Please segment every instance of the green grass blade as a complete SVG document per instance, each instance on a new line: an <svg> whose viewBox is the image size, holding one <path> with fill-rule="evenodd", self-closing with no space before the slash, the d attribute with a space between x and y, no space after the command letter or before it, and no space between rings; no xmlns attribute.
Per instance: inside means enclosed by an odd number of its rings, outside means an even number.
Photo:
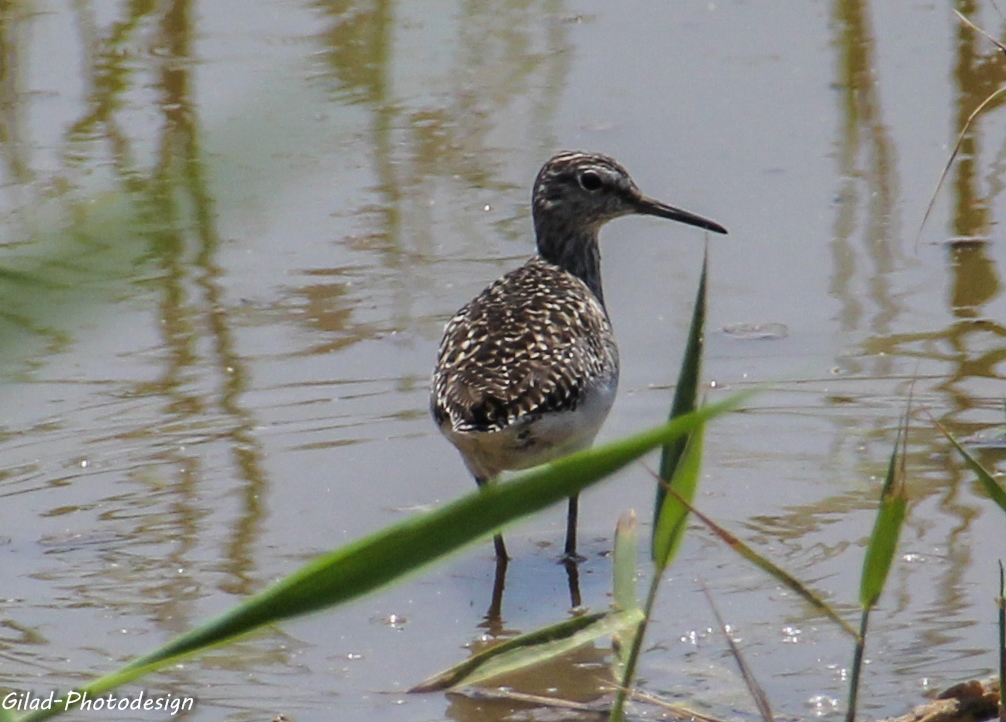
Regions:
<svg viewBox="0 0 1006 722"><path fill-rule="evenodd" d="M757 566L796 593L815 608L837 623L840 627L854 638L858 637L856 630L839 615L837 611L795 577L752 549L732 533L717 524L713 520L691 505L682 501L693 515L737 553ZM669 494L676 495L672 489Z"/></svg>
<svg viewBox="0 0 1006 722"><path fill-rule="evenodd" d="M632 687L648 624L651 618L660 584L662 574L654 573L651 578L649 588L643 606L643 618L636 629L629 652L626 656L623 674L607 722L624 722L624 707Z"/></svg>
<svg viewBox="0 0 1006 722"><path fill-rule="evenodd" d="M967 464L976 475L988 495L1002 510L1006 513L1006 491L968 450L961 445L947 429L934 418L930 417L933 422L952 444Z"/></svg>
<svg viewBox="0 0 1006 722"><path fill-rule="evenodd" d="M687 516L687 506L668 498L668 488L674 488L681 497L691 500L697 487L702 447L701 425L687 437L682 437L663 445L654 508L651 555L656 567L643 607L644 618L637 628L631 647L624 661L621 682L608 718L610 722L623 722L625 703L633 682L647 627L653 610L663 571L673 558L684 532ZM670 414L670 419L696 412L705 319L708 251L706 247L685 351Z"/></svg>
<svg viewBox="0 0 1006 722"><path fill-rule="evenodd" d="M653 531L653 556L657 574L662 573L673 559L680 545L686 529L690 506L694 498L700 477L703 440L703 428L701 425L691 433L682 458L668 486L675 494L665 496L657 524Z"/></svg>
<svg viewBox="0 0 1006 722"><path fill-rule="evenodd" d="M416 516L317 558L281 581L224 614L180 636L159 649L140 658L82 688L94 697L183 657L235 639L261 627L354 599L500 528L504 523L534 512L575 494L653 449L738 406L749 394L741 393L662 426L613 443L582 451L525 473L506 483L489 486L435 511ZM65 711L63 705L53 705L60 709L30 713L17 719L23 722L43 720Z"/></svg>
<svg viewBox="0 0 1006 722"><path fill-rule="evenodd" d="M883 589L894 557L907 505L903 476L903 468L899 468L899 457L903 465L904 453L899 447L904 443L907 433L907 413L905 419L898 432L882 491L878 512L864 559L860 588L860 603L864 609L869 609L875 604Z"/></svg>
<svg viewBox="0 0 1006 722"><path fill-rule="evenodd" d="M707 272L708 264L708 248L706 248L692 315L688 337L670 413L670 419L696 410L701 364L706 307ZM679 438L663 446L660 467L660 478L666 480L672 478L685 450L688 438ZM663 484L657 484L652 526L657 527L666 494L666 490ZM651 551L655 558L656 551L654 547Z"/></svg>
<svg viewBox="0 0 1006 722"><path fill-rule="evenodd" d="M520 671L566 653L602 637L618 633L636 627L642 618L642 611L638 609L616 612L603 612L580 616L530 633L524 634L494 646L416 685L408 692L413 693L438 691L458 686L476 684L509 673Z"/></svg>
<svg viewBox="0 0 1006 722"><path fill-rule="evenodd" d="M654 606L662 574L673 559L684 535L691 501L698 486L704 426L700 423L689 435L689 440L682 458L668 487L674 493L666 495L657 526L653 531L653 551L655 568L643 607L643 621L639 624L629 650L620 666L622 670L621 682L609 718L609 722L621 722L624 718L624 706L634 678L645 634ZM679 418L691 418L691 414Z"/></svg>
<svg viewBox="0 0 1006 722"><path fill-rule="evenodd" d="M883 590L896 550L907 507L907 499L904 486L904 473L910 406L909 400L909 407L898 430L881 493L878 512L865 554L860 583L860 602L862 609L860 630L857 638L851 674L849 698L847 707L846 722L854 722L856 716L859 688L870 612Z"/></svg>
<svg viewBox="0 0 1006 722"><path fill-rule="evenodd" d="M638 522L634 511L630 509L620 518L616 527L613 556L613 595L614 607L619 610L633 609L639 606L636 584L637 582L636 572L638 549Z"/></svg>
<svg viewBox="0 0 1006 722"><path fill-rule="evenodd" d="M639 602L637 589L638 531L637 517L631 508L620 518L616 528L613 556L613 606L616 611L639 609ZM631 646L632 635L637 631L637 627L633 627L627 637L618 632L612 635L614 653L612 663L613 678L618 680L623 679Z"/></svg>

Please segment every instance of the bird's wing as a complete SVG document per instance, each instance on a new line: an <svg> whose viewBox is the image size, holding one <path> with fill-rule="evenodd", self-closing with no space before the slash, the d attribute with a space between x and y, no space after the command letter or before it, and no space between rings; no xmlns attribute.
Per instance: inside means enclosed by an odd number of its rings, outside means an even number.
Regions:
<svg viewBox="0 0 1006 722"><path fill-rule="evenodd" d="M439 425L449 420L455 431L497 431L527 416L574 408L587 383L610 381L617 373L617 351L606 312L585 284L570 273L539 259L534 259L495 282L463 308L448 322L441 344L431 392L431 410Z"/></svg>

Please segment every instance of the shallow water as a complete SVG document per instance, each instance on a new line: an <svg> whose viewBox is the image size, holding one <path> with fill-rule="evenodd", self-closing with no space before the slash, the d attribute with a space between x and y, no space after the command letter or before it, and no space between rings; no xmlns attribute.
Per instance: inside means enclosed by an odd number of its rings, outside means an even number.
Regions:
<svg viewBox="0 0 1006 722"><path fill-rule="evenodd" d="M732 235L710 239L709 395L765 383L748 407L710 428L700 507L855 616L859 569L883 474L910 389L915 397L908 461L909 516L889 588L872 620L862 704L868 716L899 713L930 690L992 671L997 566L1004 549L1004 519L953 455L926 412L962 436L1002 424L1004 334L997 229L1006 142L996 108L973 128L920 234L921 219L963 121L1006 77L1002 56L944 6L924 3L551 2L49 4L3 18L5 70L0 85L3 234L0 454L1 685L38 694L79 684L219 612L319 553L470 490L468 473L426 415L428 379L443 322L457 307L533 250L527 198L536 169L557 148L597 149L621 160L646 193L722 222ZM493 572L489 543L471 548L391 589L150 676L147 693L197 697L193 719L262 720L282 711L298 719L502 720L516 705L439 695L405 696L400 692L480 646ZM794 716L837 716L853 651L843 633L699 529L687 541L663 591L640 674L646 692L694 700L723 716L750 716L752 708L702 595L707 584L778 711ZM703 234L654 219L624 219L603 232L605 293L623 356L620 393L600 438L611 439L654 425L666 416L701 261ZM557 563L565 518L558 508L511 528L504 630L527 631L569 615L565 573ZM619 511L634 506L645 520L653 482L638 464L583 497L581 594L591 609L608 604L611 535ZM590 699L607 656L599 645L516 682L521 690ZM990 8L972 19L995 36L1002 22ZM983 462L1001 467L1001 451L981 450Z"/></svg>

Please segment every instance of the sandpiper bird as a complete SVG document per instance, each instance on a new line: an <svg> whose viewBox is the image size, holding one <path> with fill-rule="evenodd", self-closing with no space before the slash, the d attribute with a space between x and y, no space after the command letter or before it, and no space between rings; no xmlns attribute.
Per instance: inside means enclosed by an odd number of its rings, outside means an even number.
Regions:
<svg viewBox="0 0 1006 722"><path fill-rule="evenodd" d="M538 254L495 282L457 312L445 328L432 381L431 412L442 433L456 446L480 487L495 480L503 471L529 468L590 446L613 404L619 375L618 352L603 298L598 233L604 223L627 214L646 214L683 222L719 233L728 232L717 223L643 196L624 168L609 156L582 152L561 152L550 159L538 173L532 192L532 211ZM565 558L576 559L577 496L569 499ZM494 537L497 559L505 561L507 556L501 533Z"/></svg>

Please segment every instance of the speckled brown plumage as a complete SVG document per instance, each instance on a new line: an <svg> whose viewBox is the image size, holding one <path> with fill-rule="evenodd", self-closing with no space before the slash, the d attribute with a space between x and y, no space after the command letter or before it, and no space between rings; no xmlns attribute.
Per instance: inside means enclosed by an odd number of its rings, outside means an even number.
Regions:
<svg viewBox="0 0 1006 722"><path fill-rule="evenodd" d="M611 383L618 375L618 355L611 327L603 307L581 279L537 256L524 265L503 276L465 306L447 323L433 380L432 411L437 424L448 422L456 432L497 432L521 418L552 412L573 411L589 383Z"/></svg>
<svg viewBox="0 0 1006 722"><path fill-rule="evenodd" d="M567 151L553 156L538 173L531 196L538 255L492 284L464 307L447 323L431 385L431 412L442 433L456 446L479 485L488 483L505 470L528 468L591 445L613 402L619 373L617 348L604 304L598 241L599 228L614 218L635 213L664 217L725 234L725 229L716 223L643 196L624 168L606 155ZM576 498L572 497L567 525L566 556L575 558ZM507 559L501 535L496 535L497 558Z"/></svg>

